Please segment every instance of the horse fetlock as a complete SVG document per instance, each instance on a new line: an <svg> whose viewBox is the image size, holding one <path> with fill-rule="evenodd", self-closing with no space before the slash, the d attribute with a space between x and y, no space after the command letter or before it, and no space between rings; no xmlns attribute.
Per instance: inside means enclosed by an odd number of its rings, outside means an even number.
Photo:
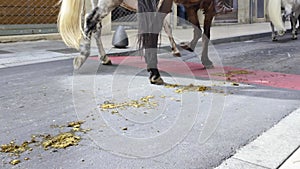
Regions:
<svg viewBox="0 0 300 169"><path fill-rule="evenodd" d="M112 63L110 59L106 56L105 56L103 60L102 58L102 65L112 65Z"/></svg>
<svg viewBox="0 0 300 169"><path fill-rule="evenodd" d="M272 41L278 41L277 37L272 37Z"/></svg>
<svg viewBox="0 0 300 169"><path fill-rule="evenodd" d="M85 61L87 57L80 55L81 56L76 56L73 61L73 67L76 71L77 70L82 66Z"/></svg>
<svg viewBox="0 0 300 169"><path fill-rule="evenodd" d="M278 33L279 36L283 36L285 33L285 31L283 30L279 30Z"/></svg>
<svg viewBox="0 0 300 169"><path fill-rule="evenodd" d="M272 35L272 41L277 41L278 39L277 40L277 36L274 32Z"/></svg>
<svg viewBox="0 0 300 169"><path fill-rule="evenodd" d="M180 51L176 48L172 48L172 52L173 56L180 57L181 57L181 55Z"/></svg>
<svg viewBox="0 0 300 169"><path fill-rule="evenodd" d="M192 50L191 44L186 42L182 42L181 44L180 42L180 47L185 50L192 52L195 50L193 48Z"/></svg>
<svg viewBox="0 0 300 169"><path fill-rule="evenodd" d="M212 61L211 62L208 58L206 59L201 59L203 66L204 64L205 69L210 69L214 68Z"/></svg>

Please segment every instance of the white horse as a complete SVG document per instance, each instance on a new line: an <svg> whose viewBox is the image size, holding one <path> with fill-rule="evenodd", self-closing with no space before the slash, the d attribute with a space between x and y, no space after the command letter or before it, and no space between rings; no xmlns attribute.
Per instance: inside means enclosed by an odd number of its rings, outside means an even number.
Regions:
<svg viewBox="0 0 300 169"><path fill-rule="evenodd" d="M297 19L300 14L300 0L269 0L268 9L268 11L271 23L272 33L272 40L275 41L277 40L277 34L274 29L274 25L278 32L278 35L282 36L285 34L286 30L285 25L284 27L284 22L287 17L290 17L291 21L292 31L292 39L297 39L297 31L296 27ZM283 7L283 11L281 10Z"/></svg>
<svg viewBox="0 0 300 169"><path fill-rule="evenodd" d="M61 0L61 7L60 12L58 18L58 27L63 40L66 44L68 46L73 48L80 49L80 55L75 57L73 63L74 69L79 69L85 61L90 54L91 37L93 33L99 52L98 58L102 61L102 64L107 65L111 64L110 60L107 56L102 44L101 37L101 29L102 27L101 20L111 12L115 8L120 5L130 10L136 11L137 7L137 0L91 0L92 10L85 14L85 4L87 0ZM169 38L172 48L173 55L180 56L180 53L173 38L170 25L165 19L164 21L163 27ZM82 30L82 19L84 19L84 30ZM80 42L81 44L81 50L80 47ZM81 42L82 38L84 40Z"/></svg>

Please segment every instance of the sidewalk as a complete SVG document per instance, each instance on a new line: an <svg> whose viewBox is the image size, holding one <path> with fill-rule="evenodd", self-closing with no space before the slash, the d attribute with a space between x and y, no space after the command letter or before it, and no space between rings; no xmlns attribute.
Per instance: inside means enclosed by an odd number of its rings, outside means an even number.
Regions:
<svg viewBox="0 0 300 169"><path fill-rule="evenodd" d="M299 134L300 128L299 124L300 118L300 109L298 109L285 118L267 132L263 134L252 142L238 150L236 154L222 163L217 169L271 169L275 168L284 169L300 169L300 150L296 151L300 145L300 139ZM3 36L0 36L0 68L12 67L13 66L68 59L72 58L79 53L76 50L68 49L60 39L59 34L50 34L48 35ZM236 41L244 41L266 36L270 36L270 41L271 39L270 28L269 23L257 23L253 24L234 25L218 26L212 26L211 35L212 44L233 42ZM112 47L111 43L113 34L102 36L102 40L107 53L111 55L121 55L125 53L136 51L136 30L131 30L127 31L130 46L125 49L117 49ZM186 29L177 29L173 30L173 35L177 44L191 40L193 35L193 30L190 28ZM162 46L165 47L169 45L168 39L163 32L162 37ZM94 42L92 44L92 55L97 55L97 49Z"/></svg>

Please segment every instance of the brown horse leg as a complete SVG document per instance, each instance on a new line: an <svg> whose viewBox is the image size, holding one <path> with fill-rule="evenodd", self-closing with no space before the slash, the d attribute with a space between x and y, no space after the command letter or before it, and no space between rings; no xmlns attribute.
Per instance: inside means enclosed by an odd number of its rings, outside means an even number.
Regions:
<svg viewBox="0 0 300 169"><path fill-rule="evenodd" d="M214 15L214 14L213 14L209 12L208 11L205 15L204 24L204 36L202 38L202 54L201 61L205 68L213 68L213 64L212 61L209 60L208 55L208 46L210 39L210 31L211 25Z"/></svg>
<svg viewBox="0 0 300 169"><path fill-rule="evenodd" d="M194 35L192 40L189 44L188 46L189 48L190 49L186 48L186 49L190 51L194 51L195 47L196 47L197 43L201 37L202 36L202 32L199 21L197 13L198 9L199 8L191 7L186 7L187 14L189 22L191 22L194 26Z"/></svg>

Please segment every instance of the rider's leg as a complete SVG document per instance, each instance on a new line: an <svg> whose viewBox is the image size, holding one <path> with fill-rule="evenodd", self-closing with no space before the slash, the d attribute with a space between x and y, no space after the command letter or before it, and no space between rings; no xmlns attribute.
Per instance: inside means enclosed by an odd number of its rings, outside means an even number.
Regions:
<svg viewBox="0 0 300 169"><path fill-rule="evenodd" d="M225 0L214 0L215 4L215 10L217 14L224 14L228 13L233 12L233 8L229 7L230 6L223 1Z"/></svg>

